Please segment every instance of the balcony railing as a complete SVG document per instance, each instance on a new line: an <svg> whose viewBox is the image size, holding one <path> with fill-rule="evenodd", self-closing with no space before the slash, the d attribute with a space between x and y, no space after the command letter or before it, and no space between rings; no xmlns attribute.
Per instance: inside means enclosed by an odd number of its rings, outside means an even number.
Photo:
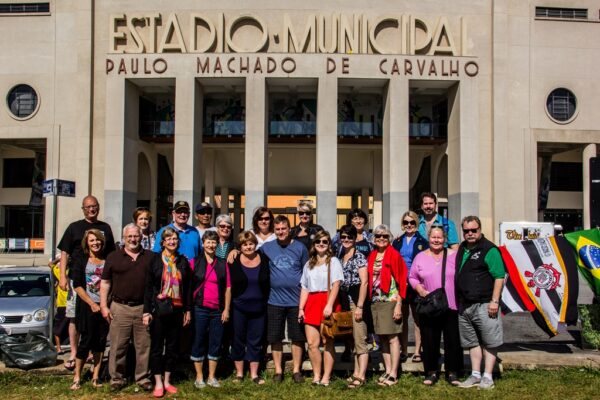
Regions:
<svg viewBox="0 0 600 400"><path fill-rule="evenodd" d="M381 126L377 124L370 122L338 122L338 136L343 137L355 137L362 138L377 137L381 137L382 133Z"/></svg>
<svg viewBox="0 0 600 400"><path fill-rule="evenodd" d="M412 138L446 139L447 137L447 124L443 123L429 123L424 122L420 123L409 123L409 136Z"/></svg>
<svg viewBox="0 0 600 400"><path fill-rule="evenodd" d="M316 121L270 121L269 128L269 135L295 136L314 136L316 133Z"/></svg>
<svg viewBox="0 0 600 400"><path fill-rule="evenodd" d="M229 137L234 136L243 136L245 133L245 121L215 121L205 125L204 132L204 136L225 136Z"/></svg>
<svg viewBox="0 0 600 400"><path fill-rule="evenodd" d="M175 121L140 121L140 136L143 137L171 136L175 134Z"/></svg>

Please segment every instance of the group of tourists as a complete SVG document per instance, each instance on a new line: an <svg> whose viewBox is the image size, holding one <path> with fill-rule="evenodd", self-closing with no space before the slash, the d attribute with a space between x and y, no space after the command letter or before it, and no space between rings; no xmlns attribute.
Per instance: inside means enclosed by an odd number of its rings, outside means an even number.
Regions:
<svg viewBox="0 0 600 400"><path fill-rule="evenodd" d="M464 217L461 224L464 241L460 244L454 223L437 213L437 197L431 193L421 195L421 216L409 210L402 215L402 235L395 237L385 224L368 231L368 216L359 208L348 213L346 224L333 236L313 221L313 205L307 200L298 204L299 225L292 227L288 218L261 206L254 211L251 229L233 236L233 220L225 213L217 216L212 226L213 208L203 201L194 208L198 226L188 224L192 210L186 201L177 201L172 207L172 222L155 233L150 230L152 216L148 208L135 209L132 221L123 228L120 242L116 244L109 225L98 220L100 207L95 196L85 196L82 206L84 218L69 225L60 242L60 288L68 291L65 316L70 320L71 358L64 366L74 370L73 391L82 386L82 369L87 359L93 360L92 387L101 386L99 372L108 337L110 341L108 358L111 390L118 390L125 386L130 342L135 348L135 382L156 397L178 393L171 377L182 354L194 363L196 388L220 386L216 373L219 360L225 356L233 361L236 380L243 381L247 364L251 381L259 385L266 383L258 369L269 345L274 365L273 382L284 381L283 344L291 341L292 381L303 383L302 361L306 350L312 366L312 385L329 386L335 361L335 338L327 334L323 324L331 325L341 313L351 314L352 333L344 341L354 355L354 371L346 381L349 389L365 386L371 336L377 337L386 370L377 380L378 386L396 386L401 363L408 359L408 320L411 313L414 321L415 345L412 362L423 362L425 374L424 385L433 386L440 377L440 343L443 334L445 378L452 386L493 388L492 374L498 346L502 344L502 327L498 307L505 271L500 252L481 232L481 221L475 216ZM472 372L462 383L463 349L469 350Z"/></svg>

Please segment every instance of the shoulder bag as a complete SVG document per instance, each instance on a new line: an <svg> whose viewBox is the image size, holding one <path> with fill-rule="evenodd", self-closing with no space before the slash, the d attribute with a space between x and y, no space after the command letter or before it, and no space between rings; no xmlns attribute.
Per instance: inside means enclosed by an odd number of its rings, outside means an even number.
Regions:
<svg viewBox="0 0 600 400"><path fill-rule="evenodd" d="M333 312L329 318L324 319L321 325L321 335L326 338L331 339L336 339L350 337L352 336L353 322L353 315L352 311L343 311L339 312ZM328 262L327 270L328 300L331 290L331 276L330 265Z"/></svg>
<svg viewBox="0 0 600 400"><path fill-rule="evenodd" d="M446 269L447 249L444 248L442 266L442 287L430 292L426 297L417 296L415 300L417 314L430 318L435 318L441 315L449 309L448 302L445 290L445 275Z"/></svg>

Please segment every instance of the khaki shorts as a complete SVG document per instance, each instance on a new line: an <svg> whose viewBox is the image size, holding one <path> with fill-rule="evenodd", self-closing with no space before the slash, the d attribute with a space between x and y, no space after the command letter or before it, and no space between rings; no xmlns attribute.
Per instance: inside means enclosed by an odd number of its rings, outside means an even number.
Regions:
<svg viewBox="0 0 600 400"><path fill-rule="evenodd" d="M359 323L354 317L354 312L356 309L355 303L350 303L350 307L353 314L353 328L354 350L356 355L367 354L369 350L367 343L367 338L368 334L367 325L364 319L364 315L365 313L363 309L363 319Z"/></svg>
<svg viewBox="0 0 600 400"><path fill-rule="evenodd" d="M390 302L375 302L371 304L371 311L373 320L374 332L378 335L392 335L402 333L402 319L395 321L393 318L394 309L396 305L396 301L392 301Z"/></svg>

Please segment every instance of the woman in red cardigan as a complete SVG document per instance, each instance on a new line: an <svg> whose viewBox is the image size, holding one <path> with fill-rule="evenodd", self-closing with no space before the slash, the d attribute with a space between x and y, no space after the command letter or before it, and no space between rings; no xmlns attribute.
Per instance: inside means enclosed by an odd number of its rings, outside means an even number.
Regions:
<svg viewBox="0 0 600 400"><path fill-rule="evenodd" d="M391 245L393 237L387 225L379 225L374 230L374 240L376 248L372 251L368 259L369 288L368 293L371 305L374 332L380 337L382 354L386 372L377 380L380 386L394 386L397 382L397 375L400 359L400 348L399 335L402 331L402 300L406 295L407 270L404 260L400 255Z"/></svg>

